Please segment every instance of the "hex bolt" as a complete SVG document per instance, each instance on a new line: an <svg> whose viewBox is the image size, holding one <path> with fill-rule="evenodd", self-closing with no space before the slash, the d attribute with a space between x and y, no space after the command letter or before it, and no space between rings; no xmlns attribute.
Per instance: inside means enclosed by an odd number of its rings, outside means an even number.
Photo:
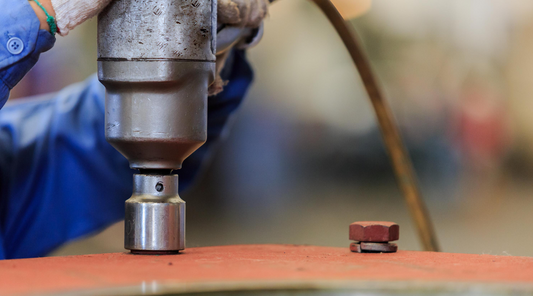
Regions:
<svg viewBox="0 0 533 296"><path fill-rule="evenodd" d="M351 242L350 249L352 252L365 253L373 253L377 252L382 253L389 253L397 251L397 245L393 243L388 243L391 241L395 241L399 239L399 225L393 222L377 221L361 221L350 224L349 231L349 239L357 242Z"/></svg>
<svg viewBox="0 0 533 296"><path fill-rule="evenodd" d="M356 241L369 242L384 242L395 241L399 239L399 225L395 223L391 222L377 221L362 221L350 224L349 232L349 236L350 240Z"/></svg>

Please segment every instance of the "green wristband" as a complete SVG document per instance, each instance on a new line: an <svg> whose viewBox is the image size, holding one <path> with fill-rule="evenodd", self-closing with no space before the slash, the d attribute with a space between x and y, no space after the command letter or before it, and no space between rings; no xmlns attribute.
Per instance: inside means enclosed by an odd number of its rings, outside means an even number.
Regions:
<svg viewBox="0 0 533 296"><path fill-rule="evenodd" d="M54 17L50 15L49 14L47 11L38 0L31 0L33 1L43 10L47 18L47 20L46 20L50 28L50 33L55 36L55 35L57 31L57 27L56 22Z"/></svg>

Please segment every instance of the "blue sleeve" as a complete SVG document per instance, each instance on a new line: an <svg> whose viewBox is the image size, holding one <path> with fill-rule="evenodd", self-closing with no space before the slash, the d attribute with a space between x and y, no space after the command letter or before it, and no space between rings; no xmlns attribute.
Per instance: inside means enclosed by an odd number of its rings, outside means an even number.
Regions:
<svg viewBox="0 0 533 296"><path fill-rule="evenodd" d="M126 159L106 142L104 132L104 89L95 76L86 81L66 88L58 93L30 99L6 107L0 111L0 258L20 258L42 256L66 242L102 229L124 218L124 202L132 193L132 172ZM208 99L208 139L205 145L187 159L180 171L180 191L188 188L204 163L207 155L221 135L228 119L240 104L252 79L252 72L245 60L244 52L235 52L225 78L231 80L224 91L218 95Z"/></svg>
<svg viewBox="0 0 533 296"><path fill-rule="evenodd" d="M2 3L2 10L0 14L0 109L3 107L9 96L10 91L36 63L40 54L52 48L55 42L55 38L48 31L39 29L40 23L33 9L27 0L4 0Z"/></svg>

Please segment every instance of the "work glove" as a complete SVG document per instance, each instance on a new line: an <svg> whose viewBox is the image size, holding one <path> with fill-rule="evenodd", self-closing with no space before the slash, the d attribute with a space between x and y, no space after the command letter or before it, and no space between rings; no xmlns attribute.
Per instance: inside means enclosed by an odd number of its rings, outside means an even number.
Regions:
<svg viewBox="0 0 533 296"><path fill-rule="evenodd" d="M233 27L248 28L256 28L260 27L263 20L267 15L269 2L268 0L218 0L217 5L217 16L219 25L228 25ZM215 95L221 92L223 88L228 82L223 80L220 75L223 69L230 52L229 49L221 54L217 54L216 65L216 73L214 82L210 85L208 90L209 96ZM260 40L261 36L258 37Z"/></svg>
<svg viewBox="0 0 533 296"><path fill-rule="evenodd" d="M238 26L254 28L259 27L261 22L267 14L268 0L219 0L217 4L218 20L219 24L228 24ZM95 16L109 4L112 0L51 0L51 2L56 14L56 20L60 35L65 36L73 29L85 21Z"/></svg>
<svg viewBox="0 0 533 296"><path fill-rule="evenodd" d="M56 16L56 23L58 28L58 32L61 36L65 36L73 29L87 20L95 16L107 6L112 0L51 0Z"/></svg>
<svg viewBox="0 0 533 296"><path fill-rule="evenodd" d="M219 0L217 4L218 20L219 24L228 24L236 26L240 26L254 28L258 27L267 14L269 0ZM85 21L95 16L109 4L112 0L51 0L51 2L56 14L56 20L60 35L65 36L73 29Z"/></svg>
<svg viewBox="0 0 533 296"><path fill-rule="evenodd" d="M218 18L218 23L252 28L256 28L260 26L262 21L267 16L269 1L267 0L218 0L217 6Z"/></svg>

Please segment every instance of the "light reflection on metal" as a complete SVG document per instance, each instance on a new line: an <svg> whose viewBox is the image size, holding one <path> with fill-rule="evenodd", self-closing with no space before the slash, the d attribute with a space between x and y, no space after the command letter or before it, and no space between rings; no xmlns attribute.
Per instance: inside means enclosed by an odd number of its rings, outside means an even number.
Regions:
<svg viewBox="0 0 533 296"><path fill-rule="evenodd" d="M147 253L147 254L176 252L185 248L185 202L178 196L178 175L152 175L134 174L134 189L132 197L126 201L125 234L125 248L130 250L134 253ZM163 187L161 191L156 190L160 183Z"/></svg>

